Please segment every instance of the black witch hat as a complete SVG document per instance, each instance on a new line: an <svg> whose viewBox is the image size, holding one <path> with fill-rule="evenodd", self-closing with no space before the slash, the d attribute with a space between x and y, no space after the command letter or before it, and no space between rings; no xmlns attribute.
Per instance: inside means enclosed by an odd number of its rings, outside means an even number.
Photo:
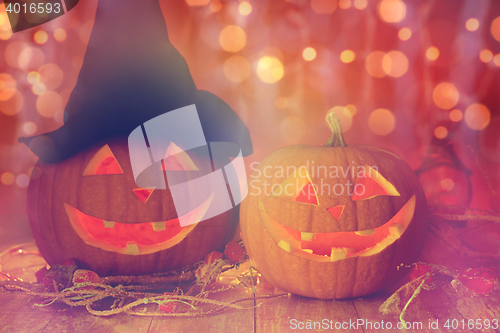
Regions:
<svg viewBox="0 0 500 333"><path fill-rule="evenodd" d="M192 104L196 105L206 139L215 142L232 142L239 145L244 156L252 154L252 145L248 129L242 121L226 103L211 93L197 89L190 74L188 66L185 60L169 41L165 22L159 5L158 0L99 0L95 22L78 80L65 109L65 124L56 131L28 138L20 138L44 163L55 163L65 159L99 141L116 136L127 135L134 129L150 119L169 111Z"/></svg>

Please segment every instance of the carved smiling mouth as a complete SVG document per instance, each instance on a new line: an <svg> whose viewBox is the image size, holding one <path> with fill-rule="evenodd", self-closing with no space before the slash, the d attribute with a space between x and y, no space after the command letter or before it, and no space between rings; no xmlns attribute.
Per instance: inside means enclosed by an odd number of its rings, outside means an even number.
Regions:
<svg viewBox="0 0 500 333"><path fill-rule="evenodd" d="M177 244L183 240L189 232L191 232L201 220L208 209L213 197L209 197L208 199L184 216L191 224L184 227L180 226L179 218L156 222L123 223L112 221L108 221L95 217L86 214L66 203L64 205L68 217L74 229L83 241L88 244L105 250L123 254L134 255L138 255L149 254L169 248Z"/></svg>
<svg viewBox="0 0 500 333"><path fill-rule="evenodd" d="M332 262L352 257L363 257L377 254L396 241L405 231L412 219L415 211L416 197L414 194L407 202L388 222L374 229L350 232L317 233L307 232L303 232L287 227L273 219L266 211L259 196L258 203L260 216L266 229L278 247L296 256L301 257L318 262Z"/></svg>

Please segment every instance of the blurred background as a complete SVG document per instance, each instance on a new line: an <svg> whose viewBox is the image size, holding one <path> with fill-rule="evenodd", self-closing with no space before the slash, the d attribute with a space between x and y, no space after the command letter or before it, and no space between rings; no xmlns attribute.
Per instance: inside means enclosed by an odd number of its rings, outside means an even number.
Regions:
<svg viewBox="0 0 500 333"><path fill-rule="evenodd" d="M375 144L398 154L418 173L430 204L467 206L500 212L500 74L500 1L494 0L208 0L160 1L172 43L186 59L197 87L212 92L227 102L249 127L254 146L254 154L246 158L247 172L251 172L250 165L280 147L299 143L322 145L330 135L324 116L334 110L341 119L347 144ZM18 136L29 136L55 130L62 125L65 105L77 80L93 25L97 0L83 0L68 14L37 27L13 34L3 4L0 4L0 244L1 248L31 240L25 209L26 192L30 175L37 158L26 146L18 143Z"/></svg>

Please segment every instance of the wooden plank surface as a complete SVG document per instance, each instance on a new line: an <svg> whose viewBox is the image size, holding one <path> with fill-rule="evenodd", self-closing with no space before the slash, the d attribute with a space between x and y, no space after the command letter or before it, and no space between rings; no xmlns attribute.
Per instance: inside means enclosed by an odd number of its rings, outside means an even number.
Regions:
<svg viewBox="0 0 500 333"><path fill-rule="evenodd" d="M478 321L483 324L487 320L491 321L496 319L498 323L497 329L482 329L481 332L500 332L500 300L498 295L477 297L459 297L451 285L445 285L443 290L457 309L467 324L469 320Z"/></svg>
<svg viewBox="0 0 500 333"><path fill-rule="evenodd" d="M447 332L449 331L441 326L436 329L429 329L430 322L444 323L445 320L451 318L461 318L461 314L457 311L445 293L440 288L430 291L422 291L417 299L411 302L404 317L408 325L406 330L401 329L397 329L400 322L399 315L394 314L390 315L383 315L378 310L381 305L392 294L384 291L371 296L355 299L354 304L359 317L373 323L370 326L365 324L363 328L364 332L382 332L387 331L389 324L392 331L409 332L423 332L427 331L438 332ZM382 321L386 324L383 326L379 326Z"/></svg>
<svg viewBox="0 0 500 333"><path fill-rule="evenodd" d="M352 300L321 300L292 295L258 302L261 303L256 309L256 333L281 332L296 332L302 329L310 331L309 326L314 331L332 330L336 322L349 322L350 319L354 321L358 319ZM343 332L357 332L359 331L348 328L341 331Z"/></svg>
<svg viewBox="0 0 500 333"><path fill-rule="evenodd" d="M131 316L123 313L107 317L100 317L89 314L84 307L74 307L59 310L53 317L42 332L45 333L86 333L90 332L95 333L147 333L151 324L152 318L148 317Z"/></svg>
<svg viewBox="0 0 500 333"><path fill-rule="evenodd" d="M149 333L180 332L228 332L247 333L254 332L254 316L253 301L248 301L240 302L237 304L247 308L242 310L238 309L227 309L216 313L203 316L185 318L159 317L154 317L152 321ZM236 289L221 292L209 298L229 302L238 299L242 299L252 297L254 293L249 293L245 288L234 288ZM200 304L196 306L201 309L207 309L211 306L204 306Z"/></svg>
<svg viewBox="0 0 500 333"><path fill-rule="evenodd" d="M33 308L33 300L30 301L31 297L22 295L6 294L0 293L0 332L4 333L27 332L39 333L43 332L45 328L60 307L60 304L53 304L48 306Z"/></svg>
<svg viewBox="0 0 500 333"><path fill-rule="evenodd" d="M150 328L149 333L180 332L237 332L245 333L254 332L254 300L239 302L236 304L245 308L243 309L236 309L230 308L211 314L194 317L154 317ZM219 277L216 282L208 286L206 290L217 291L208 295L208 299L226 302L230 302L242 299L252 298L254 294L251 288L241 281L250 281L240 276L249 269L249 263L243 263L239 267L223 273ZM212 305L199 302L195 305L199 311L205 311L216 308ZM193 294L199 293L197 289ZM179 307L185 307L182 303Z"/></svg>
<svg viewBox="0 0 500 333"><path fill-rule="evenodd" d="M27 333L25 332L34 333L39 333L43 332L50 321L54 315L54 312L48 312L38 311L35 313L20 312L8 313L0 313L0 332L5 333Z"/></svg>

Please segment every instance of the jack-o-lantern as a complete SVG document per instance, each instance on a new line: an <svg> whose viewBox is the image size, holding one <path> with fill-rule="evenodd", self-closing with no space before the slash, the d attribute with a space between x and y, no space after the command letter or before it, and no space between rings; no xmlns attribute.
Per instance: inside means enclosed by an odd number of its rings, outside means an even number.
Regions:
<svg viewBox="0 0 500 333"><path fill-rule="evenodd" d="M56 164L38 163L34 169L28 191L27 207L33 234L40 251L49 264L60 264L72 258L80 265L93 270L102 275L138 275L180 268L203 259L205 255L214 250L221 251L234 234L237 220L236 208L201 222L181 227L169 189L138 188L132 172L127 138L117 138L98 144ZM181 151L176 147L178 153L175 158L161 163L162 167L180 172L207 169L211 161L196 155ZM200 220L210 203L206 201L188 213L192 218Z"/></svg>
<svg viewBox="0 0 500 333"><path fill-rule="evenodd" d="M401 265L409 265L417 259L424 242L427 209L425 197L417 177L408 165L395 154L373 146L346 146L338 118L332 113L327 118L333 134L324 147L305 145L298 145L282 148L268 155L252 172L249 179L249 194L242 204L240 214L241 234L247 251L256 268L269 282L286 291L304 296L326 299L349 298L373 293L393 284L405 275L408 270Z"/></svg>

